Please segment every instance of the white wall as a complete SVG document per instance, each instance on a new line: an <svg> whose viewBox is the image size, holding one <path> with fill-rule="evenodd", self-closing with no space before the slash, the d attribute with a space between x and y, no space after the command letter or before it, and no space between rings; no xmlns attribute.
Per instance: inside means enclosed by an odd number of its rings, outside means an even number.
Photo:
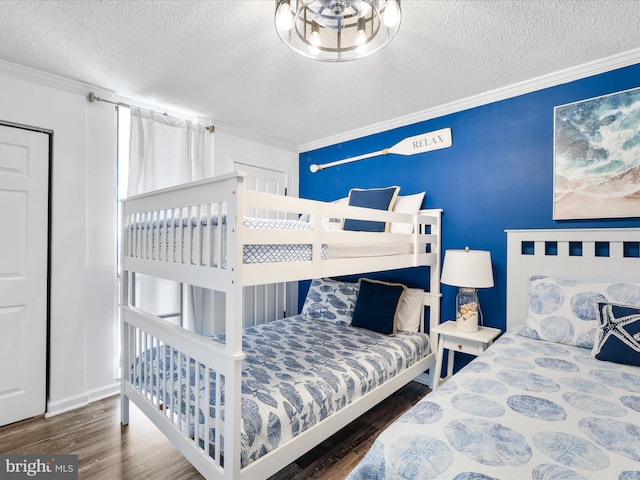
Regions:
<svg viewBox="0 0 640 480"><path fill-rule="evenodd" d="M86 294L84 298L90 313L84 320L85 324L85 390L91 399L102 395L102 389L113 391L110 387L119 372L115 368L119 359L118 333L119 325L114 319L114 307L118 300L118 285L114 280L116 273L116 164L117 117L114 107L104 104L90 104L87 109L86 136L85 209L86 231L85 270L84 270Z"/></svg>
<svg viewBox="0 0 640 480"><path fill-rule="evenodd" d="M48 415L60 413L119 392L119 382L115 378L115 367L118 362L115 340L117 331L116 232L115 221L116 167L116 124L115 107L106 103L92 103L86 98L90 90L107 99L109 94L72 80L54 76L0 61L0 120L53 130L52 207L51 231L52 253L51 263L50 348ZM214 146L214 166L207 166L207 175L231 172L234 161L268 168L277 166L289 172L289 195L298 196L298 155L294 148L242 133L232 128L216 128Z"/></svg>
<svg viewBox="0 0 640 480"><path fill-rule="evenodd" d="M4 65L0 66L0 120L53 130L51 269L50 337L51 341L48 414L60 412L118 392L118 386L114 377L115 354L114 341L117 324L115 320L115 245L114 224L116 136L114 108L105 104L89 103L81 85L59 79L63 88L47 86L51 82L33 72ZM24 80L34 74L34 80Z"/></svg>

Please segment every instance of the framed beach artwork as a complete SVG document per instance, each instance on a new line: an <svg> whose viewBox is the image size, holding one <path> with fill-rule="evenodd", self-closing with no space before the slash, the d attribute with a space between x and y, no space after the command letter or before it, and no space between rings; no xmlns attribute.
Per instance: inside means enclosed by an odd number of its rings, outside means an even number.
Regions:
<svg viewBox="0 0 640 480"><path fill-rule="evenodd" d="M554 220L640 217L640 88L624 91L560 106L554 107L554 181L553 216Z"/></svg>

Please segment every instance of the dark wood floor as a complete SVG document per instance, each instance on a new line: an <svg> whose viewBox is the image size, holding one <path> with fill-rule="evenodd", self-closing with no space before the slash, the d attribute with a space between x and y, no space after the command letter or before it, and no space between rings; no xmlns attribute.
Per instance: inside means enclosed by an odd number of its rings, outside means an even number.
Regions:
<svg viewBox="0 0 640 480"><path fill-rule="evenodd" d="M0 453L33 454L78 454L79 463L79 479L84 480L136 480L140 479L173 480L193 480L203 478L171 444L157 428L131 403L130 425L125 427L120 426L119 397L113 397L77 410L49 418L37 417L0 428ZM366 453L379 432L428 392L429 388L414 381L406 386L315 448L273 476L270 480L327 479L343 479Z"/></svg>

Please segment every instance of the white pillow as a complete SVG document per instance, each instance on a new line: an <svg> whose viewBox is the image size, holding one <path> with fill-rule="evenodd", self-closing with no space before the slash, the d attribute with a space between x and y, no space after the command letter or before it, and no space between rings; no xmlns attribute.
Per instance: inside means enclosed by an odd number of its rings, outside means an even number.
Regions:
<svg viewBox="0 0 640 480"><path fill-rule="evenodd" d="M397 197L393 208L393 212L399 213L418 214L419 212L425 196L425 192L421 192L416 194ZM396 233L409 234L413 233L413 224L400 222L391 222L390 233Z"/></svg>
<svg viewBox="0 0 640 480"><path fill-rule="evenodd" d="M423 297L424 291L420 289L407 288L403 297L402 298L397 320L397 330L407 332L416 333L419 331L422 309L424 308L423 303Z"/></svg>
<svg viewBox="0 0 640 480"><path fill-rule="evenodd" d="M322 230L327 231L335 231L342 230L342 218L337 218L323 217L321 221L321 226ZM348 197L343 198L331 202L338 205L348 205L349 199Z"/></svg>
<svg viewBox="0 0 640 480"><path fill-rule="evenodd" d="M640 306L640 284L625 282L596 282L540 276L532 276L530 280L529 305L525 326L519 333L523 336L536 339L540 339L592 349L598 327L596 302L609 302Z"/></svg>

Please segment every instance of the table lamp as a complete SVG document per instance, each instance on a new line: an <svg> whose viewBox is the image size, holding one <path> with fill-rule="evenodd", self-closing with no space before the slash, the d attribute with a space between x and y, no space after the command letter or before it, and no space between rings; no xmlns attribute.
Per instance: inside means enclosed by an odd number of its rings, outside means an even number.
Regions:
<svg viewBox="0 0 640 480"><path fill-rule="evenodd" d="M456 299L456 329L463 332L476 332L482 315L478 299L477 288L486 288L494 286L490 251L470 250L468 246L463 250L447 250L445 254L441 282L448 285L460 287Z"/></svg>

